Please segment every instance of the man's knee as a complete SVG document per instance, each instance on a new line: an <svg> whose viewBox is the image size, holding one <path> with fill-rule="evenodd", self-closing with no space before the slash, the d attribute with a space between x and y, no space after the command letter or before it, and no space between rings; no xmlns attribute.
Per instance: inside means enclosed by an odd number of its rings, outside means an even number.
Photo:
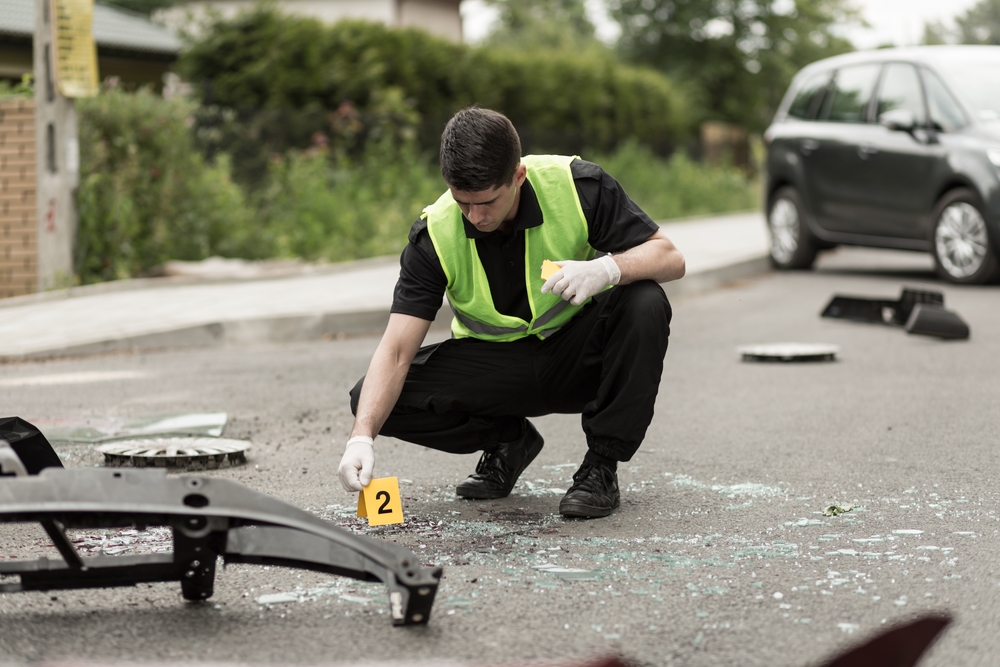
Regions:
<svg viewBox="0 0 1000 667"><path fill-rule="evenodd" d="M628 317L638 323L645 323L658 326L668 326L672 316L672 310L669 302L661 286L650 280L643 280L617 288L622 290L620 306L626 312Z"/></svg>
<svg viewBox="0 0 1000 667"><path fill-rule="evenodd" d="M350 407L352 414L356 416L359 399L361 391L365 379L364 375L350 391Z"/></svg>

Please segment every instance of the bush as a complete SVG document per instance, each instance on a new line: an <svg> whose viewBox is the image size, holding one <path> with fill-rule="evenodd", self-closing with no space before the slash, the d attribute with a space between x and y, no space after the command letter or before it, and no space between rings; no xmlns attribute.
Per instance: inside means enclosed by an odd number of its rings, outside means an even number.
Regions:
<svg viewBox="0 0 1000 667"><path fill-rule="evenodd" d="M32 99L34 95L33 75L29 74L24 74L19 82L13 84L7 80L0 79L0 100L13 99Z"/></svg>
<svg viewBox="0 0 1000 667"><path fill-rule="evenodd" d="M229 178L228 162L223 158L214 165L207 164L195 148L190 128L192 105L179 99L167 101L146 90L131 94L113 88L102 91L98 96L78 100L81 168L78 196L79 224L75 250L75 270L81 283L133 277L170 259L196 260L215 254L238 256L252 236L252 211L246 206L241 189Z"/></svg>
<svg viewBox="0 0 1000 667"><path fill-rule="evenodd" d="M195 105L179 99L166 100L146 90L132 94L112 88L91 99L79 99L81 158L81 181L78 193L79 225L75 249L75 270L81 284L134 277L170 259L197 260L216 255L255 259L285 257L338 261L398 252L406 241L407 231L423 206L434 201L445 187L431 157L419 154L411 143L395 141L406 132L375 138L357 159L322 147L272 156L266 168L265 187L246 193L230 179L231 159L221 152L210 165L196 148L191 127Z"/></svg>
<svg viewBox="0 0 1000 667"><path fill-rule="evenodd" d="M170 259L197 260L216 255L256 259L283 257L336 261L398 253L406 242L407 231L424 206L433 202L446 189L432 154L420 151L406 130L412 120L404 113L387 113L381 124L392 131L373 135L357 156L318 142L312 149L274 155L263 165L265 186L245 192L229 178L231 160L222 152L211 165L198 152L191 127L195 106L178 98L167 101L145 90L133 94L110 88L94 98L80 100L81 182L78 195L80 223L75 252L76 270L82 283L133 277ZM634 141L604 155L587 155L619 179L634 200L655 219L751 208L756 204L756 187L737 169L708 167L693 162L680 153L665 161ZM384 108L398 110L399 97L381 102Z"/></svg>
<svg viewBox="0 0 1000 667"><path fill-rule="evenodd" d="M362 160L354 161L344 157L332 160L325 151L293 152L283 159L276 158L271 165L271 184L259 204L264 223L262 232L273 255L335 261L398 253L406 243L408 230L424 206L434 201L445 188L443 179L427 157L418 155L412 147L400 147L386 141L371 143Z"/></svg>
<svg viewBox="0 0 1000 667"><path fill-rule="evenodd" d="M747 177L743 171L729 166L716 167L693 161L681 151L675 153L667 160L657 157L648 149L633 141L625 144L612 154L590 158L599 164L619 181L633 200L656 221L705 214L754 209L759 207L759 188L756 181Z"/></svg>
<svg viewBox="0 0 1000 667"><path fill-rule="evenodd" d="M378 110L388 91L410 104L420 126L419 143L424 150L436 150L442 125L457 109L474 103L506 113L522 133L526 152L578 152L585 147L608 151L629 137L663 152L691 133L694 117L683 92L658 72L619 64L610 53L506 50L455 44L418 30L395 30L374 22L342 21L328 27L312 19L283 15L263 4L232 19L217 19L206 26L203 37L183 54L179 67L185 77L203 87L204 103L236 110L237 116L287 109L336 110L346 102L356 111L352 132L345 133L338 114L302 116L298 130L286 132L287 145L272 144L269 150L281 152L288 148L307 148L302 139L320 131L331 136L334 147L358 152L372 134L385 130Z"/></svg>

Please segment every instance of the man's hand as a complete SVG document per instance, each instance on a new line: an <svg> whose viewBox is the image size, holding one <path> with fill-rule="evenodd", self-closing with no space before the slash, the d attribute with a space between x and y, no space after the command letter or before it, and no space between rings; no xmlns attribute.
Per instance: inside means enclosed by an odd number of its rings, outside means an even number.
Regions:
<svg viewBox="0 0 1000 667"><path fill-rule="evenodd" d="M373 472L374 462L373 439L366 436L356 436L349 439L338 470L338 476L345 490L349 492L359 492L370 483Z"/></svg>
<svg viewBox="0 0 1000 667"><path fill-rule="evenodd" d="M552 292L575 305L580 305L610 285L617 285L622 274L613 258L608 254L597 259L586 261L560 260L555 262L562 268L545 282L541 289L542 293Z"/></svg>

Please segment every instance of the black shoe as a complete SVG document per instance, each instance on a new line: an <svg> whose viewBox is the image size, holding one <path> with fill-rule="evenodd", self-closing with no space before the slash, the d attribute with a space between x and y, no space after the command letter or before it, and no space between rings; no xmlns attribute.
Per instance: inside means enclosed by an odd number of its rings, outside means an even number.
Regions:
<svg viewBox="0 0 1000 667"><path fill-rule="evenodd" d="M579 518L594 518L607 516L620 505L620 496L616 471L606 467L585 462L573 476L573 484L560 502L559 511L563 516Z"/></svg>
<svg viewBox="0 0 1000 667"><path fill-rule="evenodd" d="M496 499L508 497L517 479L527 466L534 460L543 447L543 439L530 422L525 420L526 427L520 438L508 443L500 443L495 450L484 452L476 468L476 472L458 485L455 490L458 496L471 499Z"/></svg>

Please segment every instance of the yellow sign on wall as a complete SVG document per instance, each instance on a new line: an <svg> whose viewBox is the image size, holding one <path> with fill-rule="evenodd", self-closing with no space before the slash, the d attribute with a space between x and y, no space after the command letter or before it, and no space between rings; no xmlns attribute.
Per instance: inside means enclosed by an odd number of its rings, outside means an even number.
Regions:
<svg viewBox="0 0 1000 667"><path fill-rule="evenodd" d="M93 0L51 0L53 37L53 63L54 79L59 93L66 97L73 98L95 96L98 91L98 74L96 48L92 32Z"/></svg>

